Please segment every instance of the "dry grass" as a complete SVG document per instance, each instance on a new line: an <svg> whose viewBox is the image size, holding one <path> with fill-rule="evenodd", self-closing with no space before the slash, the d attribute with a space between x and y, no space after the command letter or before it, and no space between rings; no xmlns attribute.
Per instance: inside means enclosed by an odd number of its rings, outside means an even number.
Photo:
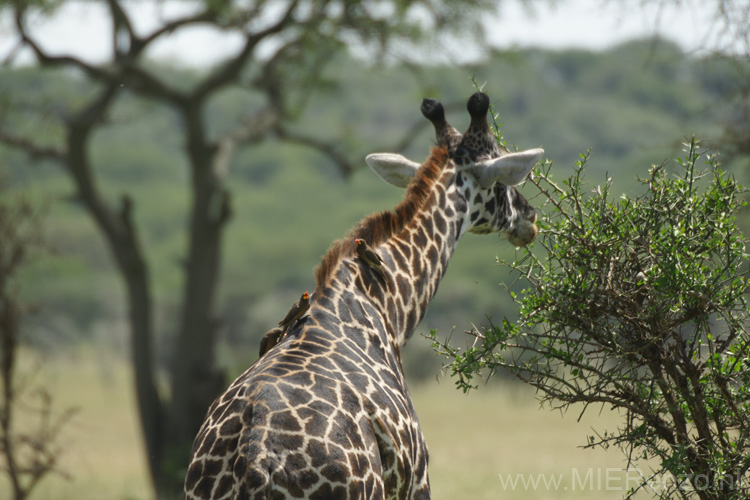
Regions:
<svg viewBox="0 0 750 500"><path fill-rule="evenodd" d="M412 393L430 449L433 496L437 498L510 499L521 498L532 500L568 498L605 500L623 498L622 489L607 491L603 480L599 486L592 479L583 491L571 489L572 469L577 467L582 480L590 467L606 475L606 468L621 469L625 463L617 450L606 452L580 449L592 427L602 430L616 426L618 419L614 414L587 414L580 423L576 421L578 415L564 415L539 408L532 395L522 388L499 385L485 387L467 396L453 389L451 382L446 380L439 384L432 382L414 387ZM54 396L58 408L74 406L80 409L61 440L65 449L61 459L61 469L71 476L68 480L58 475L46 477L31 498L63 500L150 499L151 494L135 409L130 373L124 362L111 359L100 360L90 351L72 358L45 361L39 375ZM501 474L562 474L562 486L551 492L544 488L502 488ZM0 478L0 498L10 498L8 483Z"/></svg>
<svg viewBox="0 0 750 500"><path fill-rule="evenodd" d="M45 384L53 398L54 407L59 411L73 406L78 411L66 427L59 442L62 449L59 470L66 475L54 474L45 477L32 494L31 499L78 500L106 499L110 500L147 499L151 497L140 431L136 421L135 400L128 368L123 361L97 358L93 352L88 351L71 358L48 359L41 365L35 381ZM2 477L0 481L0 498L10 498L8 482ZM18 414L19 425L34 425L33 415ZM30 366L27 354L24 365Z"/></svg>
<svg viewBox="0 0 750 500"><path fill-rule="evenodd" d="M625 494L625 459L618 450L582 449L592 431L614 430L620 421L619 416L610 411L602 413L590 410L578 421L579 414L565 414L540 408L532 392L524 387L499 384L483 387L466 395L454 389L450 379L438 383L426 384L413 390L413 397L430 451L430 473L432 490L435 498L509 499L537 500L575 498L579 500L595 499L599 500L622 499ZM514 490L508 482L504 488L500 473L506 480L521 475L528 480L540 480L536 488L531 485L525 488L519 480ZM552 480L559 480L559 487L553 487ZM551 482L548 488L542 483L545 479ZM631 476L631 487L636 485Z"/></svg>

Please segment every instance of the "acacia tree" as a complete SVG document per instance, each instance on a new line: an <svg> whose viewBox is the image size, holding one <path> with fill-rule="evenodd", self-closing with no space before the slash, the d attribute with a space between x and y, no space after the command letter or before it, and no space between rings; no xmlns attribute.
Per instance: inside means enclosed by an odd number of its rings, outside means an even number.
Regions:
<svg viewBox="0 0 750 500"><path fill-rule="evenodd" d="M508 265L529 285L515 298L521 307L519 321L505 320L477 335L483 339L466 350L434 340L434 346L450 360L450 370L461 388L470 389L478 375L503 370L537 389L552 408L610 407L624 411L625 420L619 429L592 436L587 446L618 446L626 452L629 464L647 458L657 465L630 489L628 497L643 489L662 499L741 500L750 495L750 314L746 295L750 287L745 239L736 224L737 213L745 204L742 187L718 167L717 155L704 151L692 140L674 175L664 164L652 167L643 184L646 192L637 197L610 198L609 186L586 186L583 177L585 159L578 163L575 175L558 185L549 175L549 165L530 178L548 201L540 222L539 248L527 249L519 260ZM709 165L705 172L699 169L701 160Z"/></svg>
<svg viewBox="0 0 750 500"><path fill-rule="evenodd" d="M58 120L63 132L60 141L49 145L31 133L21 134L4 120L13 113L13 96L4 96L4 119L0 118L0 142L27 152L31 158L53 160L61 165L74 182L77 199L93 219L106 242L125 285L137 399L152 481L159 496L165 498L179 495L190 446L210 402L223 387L224 379L215 359L217 313L216 294L223 234L231 215L231 194L224 177L226 166L237 147L255 144L270 136L315 148L330 158L346 174L354 165L336 146L298 133L290 125L304 106L307 98L318 83L325 64L339 51L352 44L368 47L380 55L395 43L413 42L432 32L478 33L477 13L493 4L487 1L424 0L384 2L337 0L301 0L241 2L229 0L198 0L183 3L193 7L193 12L165 21L145 35L134 28L130 3L119 0L101 0L109 15L112 52L106 61L94 65L75 55L52 55L38 42L29 27L29 18L47 14L63 2L52 0L2 0L0 7L12 16L19 44L4 58L7 64L22 49L31 50L41 68L71 70L89 83L94 90L75 105L55 103L64 112L49 113L25 103L22 112L44 114L46 119ZM154 364L154 304L150 271L133 214L135 209L132 197L126 193L119 200L107 199L95 174L97 167L89 153L97 131L104 128L118 101L128 93L169 106L179 117L189 172L191 199L179 327L174 341L168 391L157 388ZM204 26L242 35L242 48L191 84L167 81L147 61L151 47L170 34L195 26ZM242 88L258 97L263 104L226 134L212 139L206 119L213 97L229 87Z"/></svg>

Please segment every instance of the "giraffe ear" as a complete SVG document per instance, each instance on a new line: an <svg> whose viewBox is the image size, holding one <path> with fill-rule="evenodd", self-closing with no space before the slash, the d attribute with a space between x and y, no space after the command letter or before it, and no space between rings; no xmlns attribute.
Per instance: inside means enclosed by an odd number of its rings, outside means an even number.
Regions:
<svg viewBox="0 0 750 500"><path fill-rule="evenodd" d="M406 188L415 175L421 164L412 161L399 154L391 153L374 153L367 156L365 160L369 167L384 180L390 184L399 187Z"/></svg>
<svg viewBox="0 0 750 500"><path fill-rule="evenodd" d="M521 184L540 158L544 155L544 150L540 148L536 148L525 151L510 153L500 157L478 162L461 170L468 173L475 177L482 188L488 188L497 182L511 186Z"/></svg>

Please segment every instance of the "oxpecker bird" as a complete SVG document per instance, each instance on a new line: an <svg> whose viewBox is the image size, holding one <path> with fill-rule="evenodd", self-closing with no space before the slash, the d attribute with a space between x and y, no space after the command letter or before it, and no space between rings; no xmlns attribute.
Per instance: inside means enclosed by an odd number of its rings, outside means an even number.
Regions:
<svg viewBox="0 0 750 500"><path fill-rule="evenodd" d="M271 348L278 344L284 332L281 328L273 328L265 334L260 341L259 358L263 357Z"/></svg>
<svg viewBox="0 0 750 500"><path fill-rule="evenodd" d="M300 299L294 304L292 306L282 321L277 324L283 329L284 334L292 324L306 313L309 308L309 295L307 291L302 294Z"/></svg>
<svg viewBox="0 0 750 500"><path fill-rule="evenodd" d="M385 282L386 277L382 267L382 260L378 254L368 246L365 240L357 238L355 242L357 246L356 250L359 258L368 265L369 268L377 272L383 279Z"/></svg>

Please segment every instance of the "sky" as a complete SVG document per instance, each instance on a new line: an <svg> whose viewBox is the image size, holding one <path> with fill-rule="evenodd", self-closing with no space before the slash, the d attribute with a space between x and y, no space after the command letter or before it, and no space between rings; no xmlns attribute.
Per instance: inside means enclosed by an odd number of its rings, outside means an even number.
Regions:
<svg viewBox="0 0 750 500"><path fill-rule="evenodd" d="M556 7L542 1L534 2L534 12L530 13L518 0L504 0L496 15L487 17L486 25L491 45L501 48L520 47L606 49L624 41L657 33L680 44L686 52L695 52L709 40L716 38L716 27L705 20L712 18L715 0L682 0L657 12L659 2L644 0L605 1L601 0L559 0ZM87 2L69 2L50 20L35 19L32 23L33 32L44 48L57 55L73 53L91 62L99 62L105 59L111 51L111 42L107 34L109 26L103 7ZM153 49L150 55L155 58L172 60L186 66L198 67L212 64L238 49L241 43L240 37L227 35L203 28L183 29ZM156 3L146 2L133 11L136 30L146 34L165 19L184 11L185 2L164 0ZM0 19L0 58L4 59L14 46L11 21L7 15ZM32 58L29 53L21 53L15 62L30 62ZM679 2L679 8L671 6Z"/></svg>
<svg viewBox="0 0 750 500"><path fill-rule="evenodd" d="M633 0L608 1L600 0L573 0L560 2L555 6L537 7L539 14L530 16L520 2L510 2L500 10L497 32L491 38L493 43L502 47L517 45L522 47L535 46L546 48L570 47L602 50L631 39L640 38L658 33L678 43L687 51L693 51L702 45L703 40L711 31L703 20L713 15L713 2L704 0L683 1L681 6L675 7L670 1L668 7L660 9L655 1Z"/></svg>

